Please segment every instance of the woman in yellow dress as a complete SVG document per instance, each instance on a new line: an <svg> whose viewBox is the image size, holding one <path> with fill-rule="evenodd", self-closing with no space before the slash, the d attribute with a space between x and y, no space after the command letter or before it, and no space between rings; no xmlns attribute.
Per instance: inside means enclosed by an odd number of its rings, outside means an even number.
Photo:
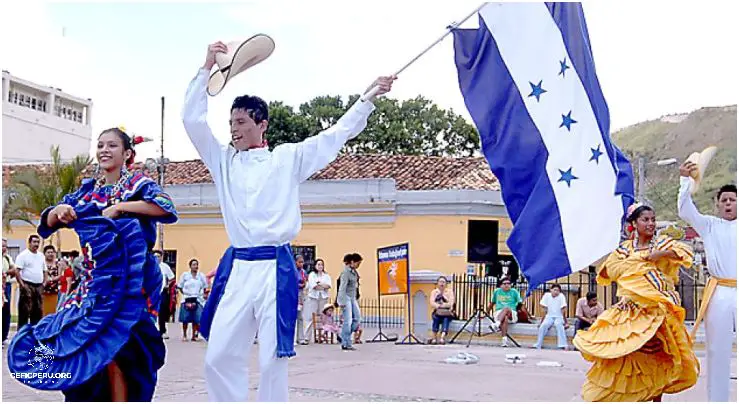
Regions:
<svg viewBox="0 0 739 404"><path fill-rule="evenodd" d="M578 332L573 342L585 359L593 363L582 389L582 398L587 401L661 401L662 393L673 394L692 387L698 381L699 363L692 349L692 342L684 325L685 311L681 306L680 297L675 288L680 266L691 267L693 254L689 247L666 236L655 237L655 214L652 208L643 205L630 210L628 221L632 230L632 238L622 243L616 251L609 255L599 272L597 282L602 285L617 283L620 300L616 305L603 313L587 331Z"/></svg>

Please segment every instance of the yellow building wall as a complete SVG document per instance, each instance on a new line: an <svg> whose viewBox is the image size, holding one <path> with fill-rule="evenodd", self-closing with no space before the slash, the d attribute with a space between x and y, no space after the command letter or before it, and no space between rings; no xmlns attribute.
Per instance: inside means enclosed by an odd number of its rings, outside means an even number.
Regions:
<svg viewBox="0 0 739 404"><path fill-rule="evenodd" d="M377 248L406 242L410 243L410 271L425 269L435 270L447 275L464 273L466 269L467 227L468 220L499 220L499 252L510 253L505 242L512 227L509 218L504 218L428 215L412 216L395 216L393 221L385 223L310 223L306 223L292 245L316 246L316 258L323 258L334 285L343 267L342 257L349 252L358 252L365 259L359 270L362 298L377 299ZM224 251L229 245L224 226L219 224L175 224L165 226L164 239L164 250L177 250L177 279L186 270L189 259L198 258L202 272L206 273L216 268ZM572 282L583 286L577 295L568 293L570 307L574 310L576 299L587 292L587 273L576 273L557 281L563 283ZM65 229L60 231L62 252L81 248L75 232ZM22 225L3 235L9 239L24 240L36 229L28 225ZM195 209L181 209L182 217L189 219L219 219L217 214L200 214ZM533 293L529 306L533 315L539 315L541 310L538 303L542 293L537 291ZM610 305L611 295L610 288L598 287L599 299ZM304 214L304 219L336 216L330 213L312 214ZM393 217L390 213L375 214L360 213L356 215ZM56 245L55 235L43 242ZM450 254L451 250L462 251L461 257ZM354 217L343 211L343 217ZM402 297L397 296L382 299L398 299Z"/></svg>
<svg viewBox="0 0 739 404"><path fill-rule="evenodd" d="M377 298L377 266L376 251L379 247L410 242L410 270L433 269L446 274L463 273L466 269L467 231L467 221L472 219L491 220L488 217L438 216L397 216L394 223L304 223L302 230L292 244L302 246L316 246L316 258L323 258L326 263L326 269L334 283L343 268L343 255L356 251L365 259L359 270L361 287L360 294L364 297ZM224 251L229 245L223 225L176 224L165 227L165 249L177 249L177 274L186 270L188 261L196 257L200 262L201 270L206 272L216 268ZM509 219L500 218L501 233L512 226ZM500 240L500 252L509 252L504 240ZM463 256L450 256L450 250L463 251Z"/></svg>
<svg viewBox="0 0 739 404"><path fill-rule="evenodd" d="M466 269L467 233L467 220L492 220L488 217L442 216L421 215L417 216L396 216L391 223L304 223L302 230L292 245L316 246L316 258L323 258L326 263L326 268L334 283L343 268L343 255L357 251L365 259L359 270L361 278L361 296L369 298L377 298L377 267L376 250L380 247L406 242L410 242L410 270L431 269L447 274L464 273ZM197 258L200 262L200 270L206 273L217 267L219 261L229 242L223 225L185 224L165 225L164 238L164 250L177 250L177 277L186 270L190 258ZM499 222L499 252L509 252L504 240L512 227L508 218L493 218ZM80 248L77 236L71 230L61 230L62 252ZM13 229L8 238L25 240L36 229L26 224ZM190 219L218 218L220 215L190 213L184 208L182 217ZM333 217L330 213L308 214L303 217ZM450 256L450 250L462 251L461 256ZM57 243L47 239L44 243Z"/></svg>

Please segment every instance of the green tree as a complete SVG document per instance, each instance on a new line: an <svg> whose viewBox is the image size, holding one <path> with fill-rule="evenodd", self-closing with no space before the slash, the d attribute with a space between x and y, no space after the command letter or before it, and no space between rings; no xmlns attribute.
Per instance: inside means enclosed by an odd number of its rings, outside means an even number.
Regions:
<svg viewBox="0 0 739 404"><path fill-rule="evenodd" d="M342 152L349 153L448 156L471 156L479 149L479 137L475 128L459 115L450 110L444 110L422 96L416 98L404 101L383 97L375 101L376 109L369 119L367 127L359 136L348 143ZM359 95L352 95L345 105L340 96L321 96L301 105L297 112L280 102L270 103L270 123L267 135L272 147L283 143L300 141L334 125L353 103L358 99Z"/></svg>
<svg viewBox="0 0 739 404"><path fill-rule="evenodd" d="M18 220L34 225L33 219L39 218L43 210L58 203L65 195L75 191L79 187L82 173L88 167L92 160L87 155L81 155L66 163L62 162L58 146L52 146L51 152L52 161L48 171L43 171L29 167L13 175L6 191L6 196L3 206L3 226L6 231L11 231L11 221ZM57 250L60 246L60 240L57 236Z"/></svg>
<svg viewBox="0 0 739 404"><path fill-rule="evenodd" d="M293 143L298 142L306 138L311 131L308 122L303 116L296 114L290 106L285 105L281 102L271 102L269 105L269 123L267 133L267 138L271 148L283 143Z"/></svg>

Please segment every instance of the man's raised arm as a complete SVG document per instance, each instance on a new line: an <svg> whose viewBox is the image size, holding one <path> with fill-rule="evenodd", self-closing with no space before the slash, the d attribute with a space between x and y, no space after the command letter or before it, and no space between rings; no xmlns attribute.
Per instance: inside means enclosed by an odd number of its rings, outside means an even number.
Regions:
<svg viewBox="0 0 739 404"><path fill-rule="evenodd" d="M205 63L199 70L197 74L188 87L182 112L182 120L187 133L192 142L205 164L211 171L218 168L223 147L214 136L207 122L207 85L210 71L215 63L215 53L220 52L226 52L226 46L219 42L209 45Z"/></svg>
<svg viewBox="0 0 739 404"><path fill-rule="evenodd" d="M700 213L694 203L691 196L691 184L694 180L689 175L691 169L692 171L694 163L684 163L680 168L680 185L678 199L678 215L696 229L699 234L704 238L710 226L710 218Z"/></svg>
<svg viewBox="0 0 739 404"><path fill-rule="evenodd" d="M358 99L352 107L340 118L336 124L316 135L311 137L296 145L296 157L298 161L297 167L299 171L298 175L301 182L306 180L316 172L324 168L337 157L342 148L347 142L355 137L365 129L370 114L374 111L375 107L372 102L375 97L389 92L396 77L380 77L370 87L379 86L380 90L373 99L366 100Z"/></svg>

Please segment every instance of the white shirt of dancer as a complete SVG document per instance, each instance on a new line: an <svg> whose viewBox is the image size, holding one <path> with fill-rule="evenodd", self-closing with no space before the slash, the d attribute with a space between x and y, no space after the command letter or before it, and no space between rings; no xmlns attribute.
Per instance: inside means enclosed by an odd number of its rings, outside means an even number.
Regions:
<svg viewBox="0 0 739 404"><path fill-rule="evenodd" d="M213 178L219 196L220 206L229 240L233 247L241 248L270 245L277 246L288 243L296 237L302 226L299 196L299 184L334 160L347 141L357 136L365 127L369 116L375 108L371 102L361 100L354 104L335 125L299 143L277 145L271 153L266 147L240 152L230 145L223 145L215 138L207 122L207 95L205 91L209 73L206 69L200 69L188 88L183 113L183 120L187 133Z"/></svg>
<svg viewBox="0 0 739 404"><path fill-rule="evenodd" d="M265 147L239 152L232 145L218 143L207 122L207 93L208 71L201 68L187 90L183 112L183 122L187 133L210 172L217 189L220 207L231 246L238 248L265 246L280 246L288 243L296 237L301 227L299 184L334 160L346 142L356 136L366 127L368 117L375 107L371 102L357 102L330 128L299 143L278 145L272 152ZM205 358L205 375L209 398L213 401L247 401L249 394L248 371L249 351L243 344L251 345L250 338L259 333L260 387L258 401L288 401L288 357L277 358L278 341L277 274L274 261L247 261L235 259L221 301L213 318L212 328L219 331L211 334ZM229 117L224 112L223 121Z"/></svg>
<svg viewBox="0 0 739 404"><path fill-rule="evenodd" d="M710 300L703 325L706 339L707 379L708 402L729 402L732 344L734 340L734 327L736 323L736 288L718 285ZM717 217L700 214L693 202L690 193L692 178L681 176L678 200L678 215L695 228L703 240L706 254L707 268L712 277L729 279L736 279L737 253L736 220L728 221Z"/></svg>
<svg viewBox="0 0 739 404"><path fill-rule="evenodd" d="M678 215L694 227L703 240L708 270L711 275L721 278L737 279L737 245L736 220L730 221L710 215L702 215L693 203L690 193L692 178L688 177L681 177L678 201Z"/></svg>

